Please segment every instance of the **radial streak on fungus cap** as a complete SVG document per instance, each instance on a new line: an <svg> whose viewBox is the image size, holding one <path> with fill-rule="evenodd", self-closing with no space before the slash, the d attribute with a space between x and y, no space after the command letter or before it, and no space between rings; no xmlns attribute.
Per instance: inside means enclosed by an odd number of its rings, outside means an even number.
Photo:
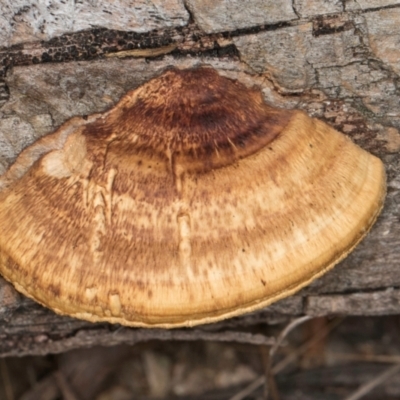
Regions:
<svg viewBox="0 0 400 400"><path fill-rule="evenodd" d="M93 321L108 321L132 326L161 327L189 326L215 321L263 307L295 292L331 268L348 254L367 233L382 208L385 191L385 174L381 161L352 143L348 138L321 122L310 118L302 112L275 109L265 104L259 90L247 88L239 82L221 76L211 67L187 70L170 70L125 95L113 109L102 114L74 118L24 151L13 166L0 178L0 272L21 292L58 312Z"/></svg>

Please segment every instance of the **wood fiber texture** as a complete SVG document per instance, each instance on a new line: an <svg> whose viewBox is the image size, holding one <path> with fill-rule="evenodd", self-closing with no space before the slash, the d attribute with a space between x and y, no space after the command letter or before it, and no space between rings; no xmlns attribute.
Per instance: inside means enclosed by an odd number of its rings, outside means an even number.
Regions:
<svg viewBox="0 0 400 400"><path fill-rule="evenodd" d="M400 2L376 0L328 2L289 0L281 3L283 20L277 23L267 19L257 26L252 23L252 10L240 14L243 21L233 29L237 4L225 16L229 24L224 32L218 31L219 16L209 9L210 16L203 16L195 1L188 2L187 11L191 18L185 26L154 27L153 22L142 20L144 26L149 23L149 30L123 32L109 20L106 26L76 33L66 25L65 31L57 31L49 41L39 42L31 35L27 41L24 29L12 31L17 36L9 42L20 45L1 48L0 56L4 67L0 84L1 117L0 122L0 172L4 172L23 149L43 135L54 130L71 117L103 111L113 105L127 91L158 75L169 66L188 68L201 65L212 66L225 76L239 80L249 87L260 86L266 103L290 109L301 108L312 116L321 118L384 161L388 178L388 193L383 211L372 231L351 255L333 270L296 295L256 313L211 325L206 329L229 329L263 321L272 323L306 313L312 315L368 315L397 314L400 307L398 288L400 284L400 229L399 222L400 168L399 99L396 48L398 37L396 29L388 30L387 26L397 26ZM125 339L112 332L114 328L58 316L19 295L4 281L0 286L1 354L28 354L64 351L71 348L107 342L107 337L123 343ZM206 33L200 26L200 20L215 22L212 33ZM179 11L174 15L185 18L185 12ZM38 40L49 39L39 32ZM139 58L135 58L135 49L140 49Z"/></svg>

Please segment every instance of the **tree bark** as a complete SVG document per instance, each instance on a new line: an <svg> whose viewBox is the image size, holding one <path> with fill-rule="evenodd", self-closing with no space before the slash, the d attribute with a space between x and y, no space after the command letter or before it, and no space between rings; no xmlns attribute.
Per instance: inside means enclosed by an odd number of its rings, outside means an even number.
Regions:
<svg viewBox="0 0 400 400"><path fill-rule="evenodd" d="M149 339L176 340L217 339L263 344L271 343L270 339L261 335L246 335L239 331L240 327L256 324L282 322L296 316L361 315L399 314L400 308L400 154L400 92L399 88L400 58L400 1L390 0L285 0L278 2L267 0L205 2L200 0L169 0L157 8L142 0L133 8L124 0L118 0L109 5L100 1L91 6L66 2L54 2L55 9L41 7L37 1L26 1L26 6L0 6L4 19L1 33L4 46L0 51L3 68L0 75L0 173L4 172L22 149L56 128L72 116L89 114L107 109L126 91L136 87L170 66L183 68L210 64L222 74L239 80L247 85L261 87L266 101L274 106L303 109L312 116L322 119L349 136L357 143L385 161L388 179L388 192L384 210L369 235L346 260L298 294L253 314L194 329L167 331L123 328L105 324L94 324L57 315L18 294L10 284L0 279L0 355L43 354L99 344L133 343Z"/></svg>

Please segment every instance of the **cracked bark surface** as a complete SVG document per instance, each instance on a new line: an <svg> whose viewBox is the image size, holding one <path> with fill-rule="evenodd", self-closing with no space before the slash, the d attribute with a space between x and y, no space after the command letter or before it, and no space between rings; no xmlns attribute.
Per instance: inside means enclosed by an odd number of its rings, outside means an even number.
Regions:
<svg viewBox="0 0 400 400"><path fill-rule="evenodd" d="M93 324L57 315L18 294L8 283L0 279L0 355L44 354L97 344L131 343L153 339L207 338L211 334L230 335L249 325L280 322L299 315L373 315L396 314L400 313L400 87L400 57L398 44L400 40L400 1L380 0L299 0L261 3L267 6L261 10L259 0L246 2L246 7L239 1L206 2L197 0L163 2L163 8L144 0L141 11L128 10L137 16L135 25L123 27L118 22L118 8L112 14L102 11L100 0L92 14L101 11L102 17L96 26L85 27L78 18L75 22L65 16L74 2L50 2L58 11L38 7L36 12L22 1L3 3L2 7L8 7L1 22L7 29L7 39L0 51L2 69L0 75L0 173L4 172L22 149L56 128L72 116L89 114L109 108L122 94L155 76L171 65L183 68L210 64L222 74L239 80L247 85L261 87L266 101L278 107L303 109L311 115L322 119L349 136L361 146L381 158L386 166L388 178L388 196L381 216L369 235L345 261L300 293L259 312L196 329L170 332L121 328L105 324ZM267 338L243 337L240 331L236 340L263 341ZM121 0L114 5L126 9L125 1ZM54 14L43 26L46 13Z"/></svg>

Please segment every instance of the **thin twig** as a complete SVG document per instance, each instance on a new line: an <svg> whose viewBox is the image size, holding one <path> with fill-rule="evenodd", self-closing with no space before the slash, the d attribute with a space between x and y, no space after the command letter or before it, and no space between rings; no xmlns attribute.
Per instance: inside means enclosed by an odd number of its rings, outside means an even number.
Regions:
<svg viewBox="0 0 400 400"><path fill-rule="evenodd" d="M78 398L72 389L64 374L59 370L54 373L54 374L57 384L62 394L63 399L66 400L78 400Z"/></svg>
<svg viewBox="0 0 400 400"><path fill-rule="evenodd" d="M278 389L274 376L273 367L273 360L274 356L284 340L289 334L292 331L298 326L311 319L311 316L303 316L292 321L285 327L279 335L274 345L270 347L269 356L267 360L266 375L266 383L268 388L268 392L271 396L273 400L280 400Z"/></svg>
<svg viewBox="0 0 400 400"><path fill-rule="evenodd" d="M263 347L264 350L263 355L265 372L264 395L265 399L271 398L273 400L280 400L280 397L277 385L272 370L272 359L273 357L271 353L271 348L268 350L264 345Z"/></svg>
<svg viewBox="0 0 400 400"><path fill-rule="evenodd" d="M396 364L400 363L400 355L369 354L339 353L334 353L334 360L345 361L354 361L373 362L387 364Z"/></svg>
<svg viewBox="0 0 400 400"><path fill-rule="evenodd" d="M315 345L319 341L325 337L335 328L343 321L343 318L333 320L325 329L323 329L320 333L315 335L308 341L302 345L297 349L288 355L282 360L273 367L273 373L276 374L280 372L294 361L301 355L308 351L309 348Z"/></svg>
<svg viewBox="0 0 400 400"><path fill-rule="evenodd" d="M277 373L273 367L272 369L272 359L277 350L281 345L283 341L290 332L298 326L303 323L311 319L311 316L303 316L292 321L286 326L278 336L275 342L271 347L269 353L269 368L271 372L270 374L266 373L273 380L269 379L269 384L273 386L274 384L273 376ZM262 375L245 388L230 398L229 400L241 400L256 390L261 386L266 383L267 379L263 376ZM277 395L277 390L275 394Z"/></svg>
<svg viewBox="0 0 400 400"><path fill-rule="evenodd" d="M312 317L308 316L305 316L297 318L289 323L282 331L278 336L274 345L272 346L271 347L270 352L270 356L273 357L278 349L281 345L283 341L288 335L288 334L298 326L311 319Z"/></svg>
<svg viewBox="0 0 400 400"><path fill-rule="evenodd" d="M383 383L392 377L400 371L400 364L397 364L390 367L371 381L365 384L360 386L353 394L343 400L359 400L364 396L369 393L375 388Z"/></svg>
<svg viewBox="0 0 400 400"><path fill-rule="evenodd" d="M241 400L245 398L255 391L265 383L265 377L266 376L262 375L259 377L250 384L245 388L230 398L229 400Z"/></svg>

